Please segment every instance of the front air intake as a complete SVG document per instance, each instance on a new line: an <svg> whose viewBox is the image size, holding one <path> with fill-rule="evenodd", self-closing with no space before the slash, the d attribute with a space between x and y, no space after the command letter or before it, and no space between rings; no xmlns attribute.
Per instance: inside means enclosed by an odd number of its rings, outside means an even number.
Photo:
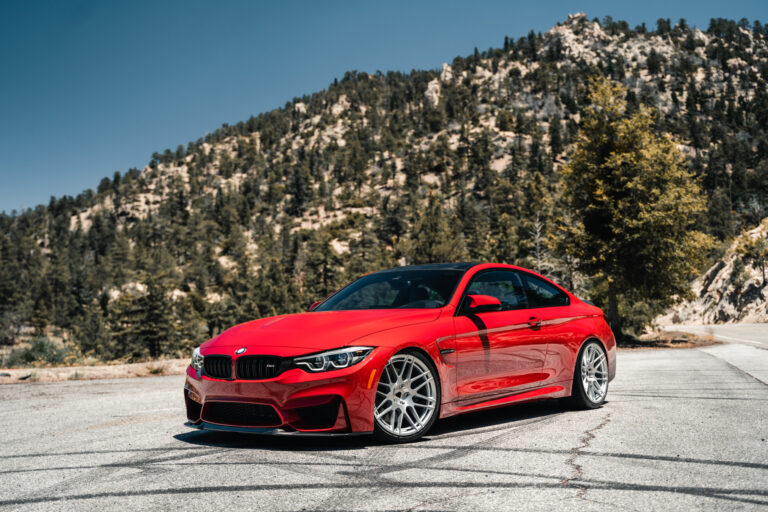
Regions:
<svg viewBox="0 0 768 512"><path fill-rule="evenodd" d="M236 373L237 379L248 380L261 380L273 378L279 375L284 370L283 359L279 357L271 356L244 356L236 359Z"/></svg>
<svg viewBox="0 0 768 512"><path fill-rule="evenodd" d="M221 379L232 379L232 360L230 356L212 355L204 357L204 375L214 378Z"/></svg>
<svg viewBox="0 0 768 512"><path fill-rule="evenodd" d="M198 422L200 419L202 404L199 403L193 400L189 397L189 391L185 388L184 393L187 414L187 418L192 422Z"/></svg>
<svg viewBox="0 0 768 512"><path fill-rule="evenodd" d="M207 402L204 407L202 417L203 421L225 425L249 427L276 427L282 425L282 420L275 408L269 405L233 402Z"/></svg>

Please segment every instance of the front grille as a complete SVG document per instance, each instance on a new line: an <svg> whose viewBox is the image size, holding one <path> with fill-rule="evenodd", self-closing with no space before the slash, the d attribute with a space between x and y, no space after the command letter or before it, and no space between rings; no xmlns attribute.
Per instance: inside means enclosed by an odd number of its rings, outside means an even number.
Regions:
<svg viewBox="0 0 768 512"><path fill-rule="evenodd" d="M238 379L249 380L260 380L274 378L284 371L282 358L273 356L244 356L236 359L236 374Z"/></svg>
<svg viewBox="0 0 768 512"><path fill-rule="evenodd" d="M221 379L230 379L232 375L232 361L230 356L223 356L213 355L204 357L204 374L210 377Z"/></svg>
<svg viewBox="0 0 768 512"><path fill-rule="evenodd" d="M234 426L257 427L274 427L282 425L282 420L274 407L268 405L232 402L207 402L204 407L203 412L203 420L208 422Z"/></svg>

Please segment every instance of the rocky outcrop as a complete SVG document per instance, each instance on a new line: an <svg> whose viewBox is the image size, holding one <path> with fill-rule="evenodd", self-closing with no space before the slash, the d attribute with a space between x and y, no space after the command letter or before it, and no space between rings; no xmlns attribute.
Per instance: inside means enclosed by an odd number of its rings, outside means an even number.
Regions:
<svg viewBox="0 0 768 512"><path fill-rule="evenodd" d="M711 267L707 272L692 283L693 299L685 301L672 308L664 315L658 318L656 323L660 325L683 324L744 323L768 322L768 287L763 282L761 269L756 265L750 265L739 251L739 244L744 240L768 236L768 217L758 227L746 232L733 243L724 256Z"/></svg>

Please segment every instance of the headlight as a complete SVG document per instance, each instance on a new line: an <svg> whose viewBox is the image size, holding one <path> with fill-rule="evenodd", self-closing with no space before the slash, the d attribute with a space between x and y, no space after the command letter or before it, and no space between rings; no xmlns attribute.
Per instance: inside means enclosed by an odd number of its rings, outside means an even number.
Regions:
<svg viewBox="0 0 768 512"><path fill-rule="evenodd" d="M204 356L200 352L199 346L198 347L193 350L192 359L190 364L198 373L202 369L204 361Z"/></svg>
<svg viewBox="0 0 768 512"><path fill-rule="evenodd" d="M373 347L347 347L294 358L293 363L306 371L313 372L320 372L346 368L361 362L373 349Z"/></svg>

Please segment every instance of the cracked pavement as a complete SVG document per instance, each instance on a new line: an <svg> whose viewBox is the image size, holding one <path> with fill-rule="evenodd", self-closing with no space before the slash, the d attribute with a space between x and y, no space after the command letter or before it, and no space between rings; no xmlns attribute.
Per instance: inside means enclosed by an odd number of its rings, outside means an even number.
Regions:
<svg viewBox="0 0 768 512"><path fill-rule="evenodd" d="M617 378L610 385L606 406L592 411L565 411L557 402L547 401L470 414L438 422L429 437L412 445L378 445L368 438L328 439L277 438L190 431L183 426L182 376L0 386L2 452L0 472L0 510L144 510L197 508L279 510L570 510L765 509L768 505L768 385L740 368L737 356L729 357L727 347L712 351L694 349L619 351ZM768 361L768 351L757 349L749 361Z"/></svg>

